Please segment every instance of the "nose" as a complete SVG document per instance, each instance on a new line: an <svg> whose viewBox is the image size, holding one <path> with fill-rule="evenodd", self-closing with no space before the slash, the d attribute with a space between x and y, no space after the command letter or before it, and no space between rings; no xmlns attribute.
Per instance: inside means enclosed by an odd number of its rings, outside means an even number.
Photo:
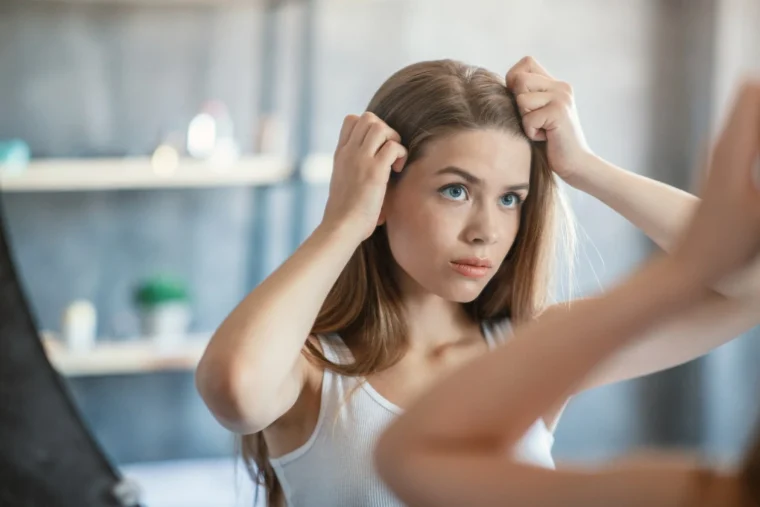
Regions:
<svg viewBox="0 0 760 507"><path fill-rule="evenodd" d="M474 206L465 234L467 243L481 245L490 245L495 243L499 240L500 232L499 234L498 221L496 215L498 211L487 205Z"/></svg>

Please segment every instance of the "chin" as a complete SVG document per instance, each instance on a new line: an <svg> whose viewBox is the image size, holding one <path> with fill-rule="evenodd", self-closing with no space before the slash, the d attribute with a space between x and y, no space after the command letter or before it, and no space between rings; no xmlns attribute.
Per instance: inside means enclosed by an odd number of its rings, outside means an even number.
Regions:
<svg viewBox="0 0 760 507"><path fill-rule="evenodd" d="M455 282L448 284L439 291L436 291L441 297L449 301L460 303L469 303L475 300L482 292L486 285L472 281L466 281L464 282Z"/></svg>

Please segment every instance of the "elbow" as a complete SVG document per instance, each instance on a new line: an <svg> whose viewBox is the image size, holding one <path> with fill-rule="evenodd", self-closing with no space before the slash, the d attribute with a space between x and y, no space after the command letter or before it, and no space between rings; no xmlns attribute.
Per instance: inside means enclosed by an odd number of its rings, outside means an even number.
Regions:
<svg viewBox="0 0 760 507"><path fill-rule="evenodd" d="M195 371L195 386L200 396L216 420L229 431L240 434L246 434L255 433L262 430L269 425L261 408L266 406L262 397L252 387L257 384L249 379L250 374L245 369L226 362L223 365L204 355Z"/></svg>

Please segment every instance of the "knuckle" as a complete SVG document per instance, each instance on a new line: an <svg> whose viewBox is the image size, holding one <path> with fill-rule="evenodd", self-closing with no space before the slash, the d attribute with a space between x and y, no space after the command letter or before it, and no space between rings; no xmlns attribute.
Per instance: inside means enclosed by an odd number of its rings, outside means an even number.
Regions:
<svg viewBox="0 0 760 507"><path fill-rule="evenodd" d="M566 107L571 105L573 101L573 97L572 94L566 91L560 91L557 95L557 101L561 106Z"/></svg>
<svg viewBox="0 0 760 507"><path fill-rule="evenodd" d="M379 118L373 113L369 111L365 111L362 115L361 117L363 121L370 123L379 120Z"/></svg>

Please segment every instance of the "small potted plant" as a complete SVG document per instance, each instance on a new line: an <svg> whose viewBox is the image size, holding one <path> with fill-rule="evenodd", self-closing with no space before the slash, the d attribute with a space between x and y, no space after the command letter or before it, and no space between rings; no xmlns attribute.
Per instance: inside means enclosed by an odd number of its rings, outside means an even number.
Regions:
<svg viewBox="0 0 760 507"><path fill-rule="evenodd" d="M187 335L191 317L188 291L185 283L179 279L167 276L157 276L144 281L138 288L136 292L136 301L139 308L142 333L148 338L153 340L163 348L171 348L181 343Z"/></svg>

